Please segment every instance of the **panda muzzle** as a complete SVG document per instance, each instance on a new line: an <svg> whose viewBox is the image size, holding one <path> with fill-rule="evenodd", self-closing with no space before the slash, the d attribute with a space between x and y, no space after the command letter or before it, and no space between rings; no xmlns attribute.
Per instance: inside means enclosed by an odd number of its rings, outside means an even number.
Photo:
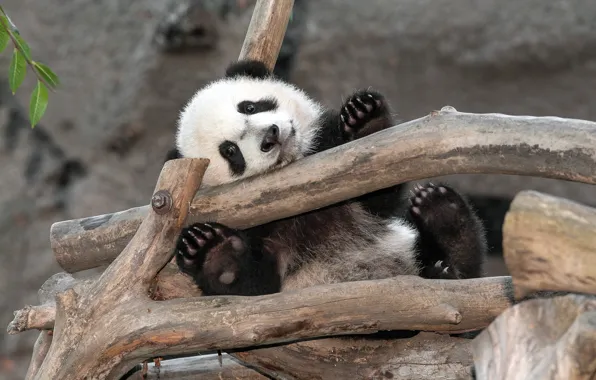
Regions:
<svg viewBox="0 0 596 380"><path fill-rule="evenodd" d="M276 125L271 125L267 130L263 138L261 145L261 151L268 152L272 150L276 145L280 144L280 138L279 127Z"/></svg>

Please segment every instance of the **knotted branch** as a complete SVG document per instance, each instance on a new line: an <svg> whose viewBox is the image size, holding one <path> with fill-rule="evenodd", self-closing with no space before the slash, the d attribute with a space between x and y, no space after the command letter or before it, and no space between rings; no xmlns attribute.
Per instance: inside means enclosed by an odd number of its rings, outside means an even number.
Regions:
<svg viewBox="0 0 596 380"><path fill-rule="evenodd" d="M199 187L208 162L200 159L181 159L167 162L159 177L152 202L153 211L147 215L134 237L118 257L101 275L96 281L90 281L59 292L56 296L56 317L53 342L39 370L34 378L39 379L51 378L64 379L100 378L111 372L124 356L111 348L124 343L122 332L136 324L138 314L147 313L146 302L152 302L146 294L151 282L172 256L172 248L188 213L189 204Z"/></svg>

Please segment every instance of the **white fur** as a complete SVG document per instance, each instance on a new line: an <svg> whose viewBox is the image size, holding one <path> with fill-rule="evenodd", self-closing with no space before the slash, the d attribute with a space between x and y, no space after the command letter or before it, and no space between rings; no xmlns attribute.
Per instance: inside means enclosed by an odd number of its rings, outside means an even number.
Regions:
<svg viewBox="0 0 596 380"><path fill-rule="evenodd" d="M315 285L353 281L380 279L392 277L399 275L419 275L420 268L416 259L415 246L417 231L403 220L398 218L392 219L379 234L379 221L368 215L357 205L351 205L351 213L360 223L359 228L368 235L375 236L375 242L371 244L355 237L350 234L340 232L322 246L312 248L316 253L317 260L310 261L304 265L300 265L300 270L293 273L283 279L282 291L308 287ZM291 265L286 259L286 265ZM295 253L292 257L298 257Z"/></svg>
<svg viewBox="0 0 596 380"><path fill-rule="evenodd" d="M302 91L282 81L267 79L260 80L243 77L230 78L214 82L197 92L184 108L180 116L177 137L177 145L180 152L184 157L195 158L205 157L211 160L203 180L204 186L214 186L259 174L271 169L282 155L282 166L302 157L308 152L317 133L318 121L323 110L319 104L311 99ZM239 146L246 161L246 170L241 177L232 177L227 161L220 156L218 145L225 140L233 141ZM278 106L277 110L270 112L263 112L251 115L245 115L238 112L237 104L246 100L257 101L266 98L273 98L277 100ZM259 145L263 134L273 123L279 127L281 139L286 141L282 148L278 147L267 153L260 152ZM287 139L293 124L296 134L294 138ZM239 138L249 126L243 139Z"/></svg>

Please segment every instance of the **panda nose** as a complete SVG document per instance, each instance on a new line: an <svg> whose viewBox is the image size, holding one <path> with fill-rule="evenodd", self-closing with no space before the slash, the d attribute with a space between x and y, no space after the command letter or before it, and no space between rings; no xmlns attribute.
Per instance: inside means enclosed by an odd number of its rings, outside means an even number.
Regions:
<svg viewBox="0 0 596 380"><path fill-rule="evenodd" d="M277 125L271 125L266 132L261 144L261 150L264 152L268 152L272 150L275 145L279 143L279 129Z"/></svg>

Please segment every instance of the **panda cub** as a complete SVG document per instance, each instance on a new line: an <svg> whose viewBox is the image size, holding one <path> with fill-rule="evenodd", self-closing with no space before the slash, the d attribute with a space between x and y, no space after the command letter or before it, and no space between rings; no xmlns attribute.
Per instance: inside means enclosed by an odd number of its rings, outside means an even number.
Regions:
<svg viewBox="0 0 596 380"><path fill-rule="evenodd" d="M428 278L461 279L481 276L486 246L482 225L462 196L448 186L429 184L425 186L416 185L404 217L398 216L401 200L398 186L300 215L240 231L215 222L194 224L182 230L176 246L176 260L181 271L192 276L205 295L260 295L321 284L386 278L401 275L417 275ZM229 66L224 78L213 82L198 91L181 112L176 139L177 148L168 153L168 158L209 158L210 162L203 179L203 187L215 186L262 174L285 166L304 157L354 140L392 126L389 108L383 96L373 91L358 91L347 99L339 112L327 110L299 89L273 76L263 63L255 61L239 61Z"/></svg>

